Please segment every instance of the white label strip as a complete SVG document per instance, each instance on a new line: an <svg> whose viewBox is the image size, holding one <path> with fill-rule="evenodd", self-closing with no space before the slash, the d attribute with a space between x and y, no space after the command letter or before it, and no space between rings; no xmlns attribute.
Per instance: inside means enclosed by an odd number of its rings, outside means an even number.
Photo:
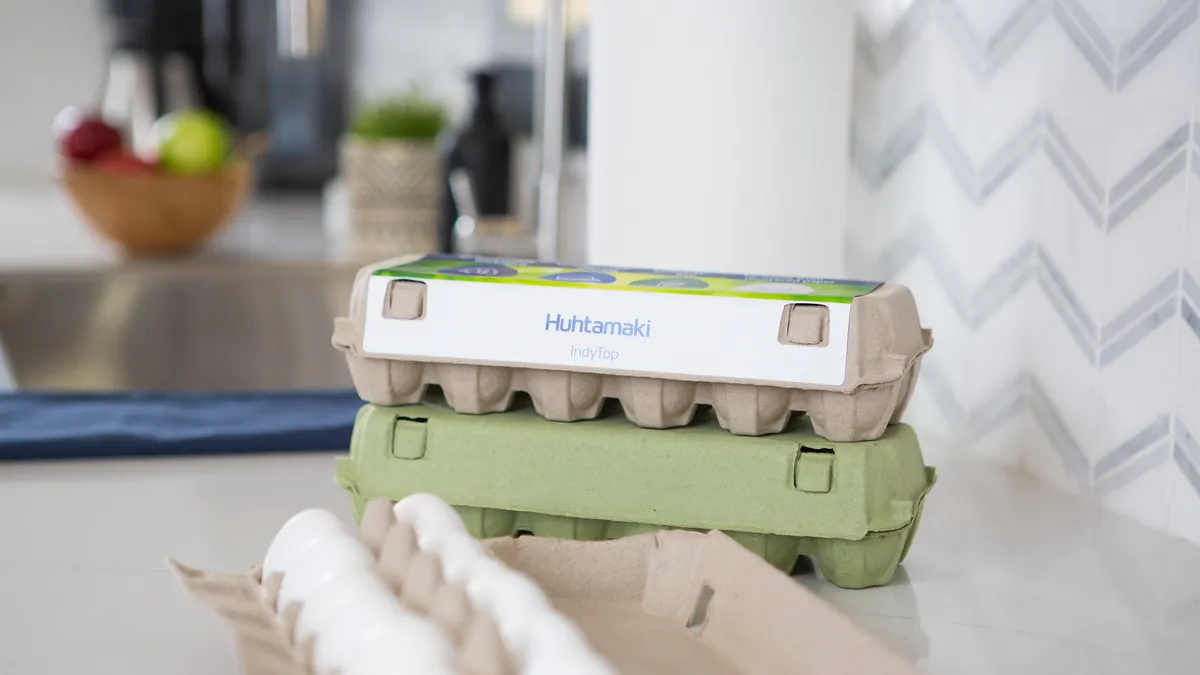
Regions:
<svg viewBox="0 0 1200 675"><path fill-rule="evenodd" d="M828 345L820 347L779 344L778 331L786 301L579 289L443 280L423 280L427 285L425 316L420 320L395 320L382 317L387 287L395 278L379 277L369 279L363 350L367 355L513 365L564 367L575 371L667 375L705 380L837 386L844 382L849 324L850 304L823 302L830 312Z"/></svg>

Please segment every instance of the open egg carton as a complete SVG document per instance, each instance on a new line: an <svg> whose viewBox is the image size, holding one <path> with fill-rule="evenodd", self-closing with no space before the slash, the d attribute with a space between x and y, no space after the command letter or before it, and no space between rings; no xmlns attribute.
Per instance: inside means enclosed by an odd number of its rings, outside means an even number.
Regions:
<svg viewBox="0 0 1200 675"><path fill-rule="evenodd" d="M246 674L345 675L409 672L431 675L516 675L520 673L617 673L592 651L577 628L548 604L539 588L527 578L505 567L465 532L452 507L427 495L416 495L397 506L382 500L372 502L364 515L360 538L349 535L334 515L318 510L303 511L283 526L261 565L246 576L205 574L171 562L188 589L235 625Z"/></svg>
<svg viewBox="0 0 1200 675"><path fill-rule="evenodd" d="M397 258L364 267L357 275L347 316L336 320L332 342L345 353L356 389L364 400L380 406L420 402L428 385L439 385L457 413L481 414L509 410L516 392L528 392L539 414L556 422L596 418L606 399L619 399L626 416L639 427L666 428L689 425L698 406L713 406L722 427L738 435L757 436L781 432L795 411L807 412L817 433L828 440L847 442L878 439L889 424L900 421L916 382L922 357L932 346L932 332L921 327L914 298L905 286L887 283L569 266L535 261L429 255Z"/></svg>
<svg viewBox="0 0 1200 675"><path fill-rule="evenodd" d="M844 674L916 675L913 669L805 589L720 533L662 532L605 542L577 542L536 537L504 538L480 542L470 537L453 509L437 497L422 493L396 503L378 499L368 504L358 537L346 531L334 515L316 509L299 513L280 530L262 563L247 574L207 573L169 561L184 586L234 629L244 675L517 675L694 673L699 675Z"/></svg>

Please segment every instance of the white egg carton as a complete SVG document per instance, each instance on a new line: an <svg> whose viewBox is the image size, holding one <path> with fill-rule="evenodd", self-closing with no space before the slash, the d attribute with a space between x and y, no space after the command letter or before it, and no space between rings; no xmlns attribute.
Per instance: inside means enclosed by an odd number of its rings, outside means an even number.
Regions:
<svg viewBox="0 0 1200 675"><path fill-rule="evenodd" d="M921 327L915 300L907 287L890 283L571 267L542 262L439 256L407 256L364 267L356 277L347 316L336 319L332 343L345 354L358 395L372 404L388 406L419 402L429 385L439 385L455 411L474 415L509 410L516 392L528 392L539 415L558 422L596 418L606 399L618 399L627 417L640 427L667 428L689 425L698 405L712 405L722 426L735 434L754 436L781 432L795 411L807 412L817 433L831 441L848 442L878 439L888 424L900 421L916 381L921 358L932 346L932 332Z"/></svg>
<svg viewBox="0 0 1200 675"><path fill-rule="evenodd" d="M442 501L424 494L397 504L372 501L364 512L358 549L329 544L346 536L326 512L306 512L293 519L277 536L263 564L242 575L206 573L169 561L186 588L225 619L236 635L244 675L441 675L506 675L520 673L567 675L694 673L698 675L916 675L916 671L807 590L723 534L667 531L602 542L585 542L529 537L495 539L480 543L462 538L462 520Z"/></svg>

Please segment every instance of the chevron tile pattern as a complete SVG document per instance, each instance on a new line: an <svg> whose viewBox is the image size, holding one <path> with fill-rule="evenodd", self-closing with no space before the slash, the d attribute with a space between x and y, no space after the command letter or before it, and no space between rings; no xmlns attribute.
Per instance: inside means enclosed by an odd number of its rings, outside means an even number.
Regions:
<svg viewBox="0 0 1200 675"><path fill-rule="evenodd" d="M1095 20L1086 5L1104 5L1086 0L1024 0L1015 6L999 28L988 38L981 37L971 26L962 7L981 0L916 0L885 37L874 36L860 17L856 33L857 50L863 64L880 74L891 72L932 22L952 38L961 59L973 68L981 78L988 79L1018 52L1040 26L1051 21L1075 47L1098 79L1114 91L1121 90L1197 19L1197 0L1171 0L1162 4L1155 13L1143 19L1135 33L1117 47ZM875 3L867 2L867 11Z"/></svg>
<svg viewBox="0 0 1200 675"><path fill-rule="evenodd" d="M855 116L850 146L852 163L849 268L855 274L897 279L914 287L925 319L940 336L919 384L910 422L950 430L958 446L983 452L1004 438L1004 460L1027 467L1050 482L1089 495L1117 512L1200 542L1200 428L1200 107L1200 0L859 0Z"/></svg>
<svg viewBox="0 0 1200 675"><path fill-rule="evenodd" d="M1197 123L1186 123L1175 130L1108 189L1102 188L1094 174L1079 156L1053 116L1045 112L1036 113L991 157L979 167L972 166L936 108L923 104L901 126L882 148L872 149L856 133L851 140L851 150L855 167L871 187L878 190L926 140L936 149L964 193L975 203L982 203L1024 163L1039 155L1044 155L1069 187L1071 193L1099 229L1110 230L1118 226L1173 178L1179 175L1200 150Z"/></svg>
<svg viewBox="0 0 1200 675"><path fill-rule="evenodd" d="M896 278L919 257L928 265L949 298L958 319L973 329L979 329L990 316L1005 306L1029 284L1035 284L1057 309L1057 317L1074 340L1081 354L1099 368L1105 368L1161 327L1170 325L1172 319L1182 318L1190 336L1200 342L1200 285L1186 269L1171 272L1111 320L1101 326L1081 304L1070 283L1047 251L1036 242L1026 242L969 295L963 289L966 285L955 266L954 259L928 227L917 227L896 238L885 254L865 265L859 256L851 265L859 269L866 267L879 278Z"/></svg>
<svg viewBox="0 0 1200 675"><path fill-rule="evenodd" d="M1182 421L1166 413L1153 419L1129 437L1107 448L1093 462L1087 457L1045 388L1031 372L1022 373L993 393L979 405L967 411L958 403L953 391L936 368L921 376L926 380L923 384L938 401L939 410L965 431L968 438L977 438L988 434L1028 411L1042 433L1049 439L1053 450L1060 458L1073 480L1099 494L1107 494L1131 482L1148 470L1173 460L1190 486L1200 492L1200 443L1191 435Z"/></svg>

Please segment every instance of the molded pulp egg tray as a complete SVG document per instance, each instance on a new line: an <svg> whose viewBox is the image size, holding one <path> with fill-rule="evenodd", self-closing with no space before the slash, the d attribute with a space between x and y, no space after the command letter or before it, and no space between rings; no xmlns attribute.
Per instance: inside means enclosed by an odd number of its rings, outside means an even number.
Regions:
<svg viewBox="0 0 1200 675"><path fill-rule="evenodd" d="M665 675L683 672L696 675L916 675L914 669L813 594L720 533L666 531L603 542L585 542L531 537L485 540L486 551L500 563L533 582L586 643L574 648L579 657L598 656L590 672L614 672L623 675ZM529 646L514 652L515 625L497 623L492 610L475 604L473 591L438 573L437 558L424 547L414 551L412 529L392 519L391 525L378 518L391 512L377 501L368 507L360 538L376 559L377 572L407 611L422 617L453 644L453 671L458 675L568 675L559 668L539 668L528 663ZM303 602L284 603L279 592L288 575L263 574L263 566L255 566L248 575L203 572L170 562L186 590L217 613L235 634L243 675L330 675L343 669L319 669L320 654L334 649L318 636L298 638L297 624L305 619ZM339 641L354 673L424 672L405 649L361 651ZM368 642L382 648L381 640L360 634L350 643ZM570 647L542 643L552 656ZM337 615L356 628L360 622L344 612Z"/></svg>
<svg viewBox="0 0 1200 675"><path fill-rule="evenodd" d="M530 407L488 416L458 415L442 401L395 407L365 406L358 414L349 456L338 459L336 481L349 492L357 515L371 498L397 500L414 493L434 493L456 507L474 537L487 538L526 534L573 540L605 540L667 528L722 531L784 572L792 570L800 555L812 557L826 578L841 587L856 588L887 584L913 541L925 498L935 481L935 470L925 466L915 433L906 424L890 425L880 439L855 443L833 443L816 434L804 418L795 419L782 433L759 437L736 437L725 432L711 414L686 427L668 431L640 428L615 410L596 419L568 424L545 421Z"/></svg>
<svg viewBox="0 0 1200 675"><path fill-rule="evenodd" d="M784 430L794 411L806 411L817 435L844 442L878 439L889 423L899 423L915 384L922 356L932 345L932 332L921 327L913 295L906 287L890 283L569 266L555 263L429 255L393 259L363 268L357 275L347 317L336 319L332 343L346 355L355 386L362 399L379 406L418 403L430 384L440 385L455 411L474 414L507 411L517 392L528 392L539 415L554 421L575 421L597 417L607 399L618 399L628 419L645 428L687 426L701 404L714 407L719 425L737 435L759 436Z"/></svg>

